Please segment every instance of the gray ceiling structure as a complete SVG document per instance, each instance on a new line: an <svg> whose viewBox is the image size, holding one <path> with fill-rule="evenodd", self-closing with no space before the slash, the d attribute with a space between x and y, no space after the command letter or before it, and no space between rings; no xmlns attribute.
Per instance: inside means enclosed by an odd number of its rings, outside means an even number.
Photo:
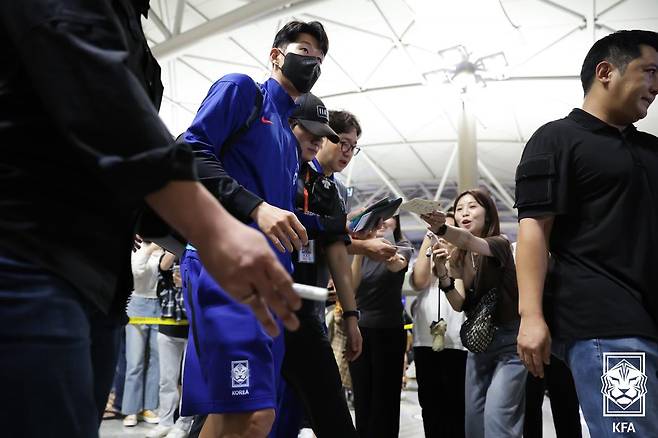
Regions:
<svg viewBox="0 0 658 438"><path fill-rule="evenodd" d="M225 73L243 72L262 82L269 75L268 54L276 30L291 19L318 20L324 24L330 37L330 52L322 67L323 73L313 90L330 109L346 109L358 115L364 131L359 143L363 150L343 173L343 177L354 189L356 203L365 204L388 194L412 197L437 198L447 205L457 191L458 124L462 105L466 102L476 120L477 154L480 185L488 188L496 199L507 234L516 235L516 219L513 207L514 172L525 142L540 125L568 114L571 108L581 106L582 92L578 76L583 57L594 41L616 30L637 28L658 31L658 0L280 0L151 0L152 11L144 26L153 51L163 67L165 94L161 115L174 134L187 128L210 85ZM477 79L464 94L454 68L464 60L477 68ZM658 109L636 125L658 136ZM420 236L423 226L410 215L402 220L407 233Z"/></svg>

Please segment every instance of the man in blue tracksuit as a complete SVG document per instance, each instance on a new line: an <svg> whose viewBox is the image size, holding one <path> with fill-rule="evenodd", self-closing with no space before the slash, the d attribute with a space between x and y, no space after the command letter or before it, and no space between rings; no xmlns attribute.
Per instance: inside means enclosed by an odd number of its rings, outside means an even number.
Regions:
<svg viewBox="0 0 658 438"><path fill-rule="evenodd" d="M285 25L276 35L270 57L273 67L271 78L262 84L256 84L250 77L239 74L227 75L212 85L184 139L196 152L197 157L205 166L200 175L226 208L239 219L261 230L278 250L279 261L292 272L291 252L307 243L306 231L293 212L299 160L296 141L290 129L288 119L296 107L294 99L309 91L319 76L321 63L328 50L328 41L322 25L317 22L306 23L294 21ZM273 338L263 331L244 303L259 298L247 291L242 302L235 301L211 278L200 263L193 248L188 248L181 266L187 296L188 316L192 323L184 371L182 415L209 414L202 432L206 437L234 433L238 436L265 437L273 424L281 362L283 357L283 336Z"/></svg>

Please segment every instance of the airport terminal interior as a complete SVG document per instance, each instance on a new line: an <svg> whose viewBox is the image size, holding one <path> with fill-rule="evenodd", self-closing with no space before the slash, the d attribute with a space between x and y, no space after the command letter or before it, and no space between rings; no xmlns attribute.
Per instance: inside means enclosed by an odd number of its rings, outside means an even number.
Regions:
<svg viewBox="0 0 658 438"><path fill-rule="evenodd" d="M463 187L482 187L492 195L499 212L502 232L515 242L518 230L517 213L514 206L515 170L528 139L545 122L563 117L581 104L580 68L584 54L596 40L621 29L658 30L658 2L652 0L477 0L461 1L379 0L152 0L149 19L142 21L152 52L161 64L165 91L160 115L173 133L185 132L210 86L225 74L240 72L262 82L270 75L269 50L273 33L289 20L321 21L329 36L330 50L322 64L322 75L312 90L330 110L347 110L358 116L363 132L357 143L361 150L337 177L351 190L352 207L365 207L384 197L435 200L446 209ZM399 437L424 437L413 362L407 371L408 382L402 392ZM418 248L428 225L415 213L401 212L402 231ZM133 428L124 428L118 419L102 422L101 437L143 436L153 426L142 423ZM548 395L543 404L543 437L556 437ZM635 125L640 129L658 135L658 112L654 111ZM581 415L582 436L590 436ZM299 436L314 437L308 428Z"/></svg>
<svg viewBox="0 0 658 438"><path fill-rule="evenodd" d="M526 146L539 144L543 125L555 120L580 121L589 135L606 131L583 108L582 65L587 54L596 42L627 29L658 33L658 0L150 0L150 10L139 18L151 53L160 66L163 89L159 115L169 133L192 146L197 158L210 155L236 186L217 197L231 214L231 203L250 189L267 202L253 204L239 220L264 230L257 213L263 205L294 202L304 215L310 243L298 250L265 232L282 267L296 266L292 279L313 278L308 294L320 294L302 306L315 324L315 346L305 351L300 337L285 341L286 360L267 349L268 372L276 377L277 405L272 438L505 438L599 438L587 424L568 366L554 358L545 380L532 377L525 369L541 362L529 348L517 355L520 297L514 265L520 265L516 249L521 217L579 241L594 227L571 233L554 215L566 215L564 202L545 220L543 208L559 196L577 198L561 181L574 169L564 170L564 156L542 154L520 166ZM100 438L208 438L219 419L196 415L208 406L234 414L229 402L203 399L218 388L235 397L254 396L246 406L259 406L260 376L256 356L223 358L223 378L209 378L207 365L219 363L221 352L204 350L212 342L232 344L230 329L242 330L242 319L210 311L216 297L238 297L213 280L219 271L201 267L198 254L209 254L177 236L179 241L136 236L132 259L135 288L127 312L130 322L122 332L116 373L100 427ZM611 436L657 437L641 421L656 402L644 397L658 386L648 370L658 363L656 352L639 355L604 364L603 373L589 372L598 388L586 397L596 409L620 414ZM658 93L658 65L649 63L643 113L631 120L638 130L658 137L658 110L649 107ZM307 27L277 49L272 40L290 22L321 23L329 44ZM631 74L633 61L657 58L658 47L644 42L624 73L619 69L611 83ZM325 404L309 395L314 381L338 387ZM473 342L464 327L478 315L486 333ZM314 434L313 428L330 430L346 419L351 435ZM247 309L261 345L276 346ZM465 397L482 403L482 412L472 417L464 413ZM254 287L236 306L264 303ZM634 130L625 126L606 137L632 141ZM246 98L237 78L249 76L257 85ZM563 263L563 241L552 235L550 242L559 249L552 261ZM331 426L317 411L342 409ZM601 64L596 64L595 90L603 95ZM328 231L339 201L340 231ZM473 358L493 355L498 347L491 370ZM638 385L615 395L621 378ZM330 358L315 371L315 358L328 351ZM601 161L616 169L613 156L601 151ZM470 423L477 416L488 429L486 435ZM302 76L313 61L316 83ZM498 306L482 304L491 293L498 294ZM111 3L149 4L146 0L107 0ZM301 146L287 149L284 140L294 136ZM285 152L272 159L268 141ZM652 164L633 155L636 170ZM288 377L299 369L310 384ZM286 111L284 133L274 117ZM431 394L430 381L445 392ZM249 121L236 121L236 113L249 115ZM346 289L357 295L342 302ZM477 384L462 384L478 373ZM600 254L590 247L578 254ZM386 423L387 433L372 432ZM293 224L289 236L302 234ZM249 155L248 146L264 156ZM486 274L496 271L496 284ZM366 244L376 240L387 248ZM638 216L647 211L638 204Z"/></svg>

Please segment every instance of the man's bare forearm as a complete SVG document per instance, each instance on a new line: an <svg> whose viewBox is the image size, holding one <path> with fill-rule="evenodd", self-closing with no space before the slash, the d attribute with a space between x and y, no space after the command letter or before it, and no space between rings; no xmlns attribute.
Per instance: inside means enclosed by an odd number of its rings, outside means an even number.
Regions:
<svg viewBox="0 0 658 438"><path fill-rule="evenodd" d="M352 286L356 293L361 281L361 265L363 261L363 255L355 255L353 258L351 267L352 281Z"/></svg>
<svg viewBox="0 0 658 438"><path fill-rule="evenodd" d="M521 316L543 316L542 300L544 284L547 271L548 253L547 237L550 233L553 218L541 219L525 218L520 221L518 241L516 251L517 278L519 293L519 312Z"/></svg>
<svg viewBox="0 0 658 438"><path fill-rule="evenodd" d="M352 243L348 246L347 247L347 253L351 255L365 255L367 251L366 248L367 245L365 240L352 239Z"/></svg>
<svg viewBox="0 0 658 438"><path fill-rule="evenodd" d="M352 273L347 251L345 244L341 241L332 244L327 247L327 257L329 268L335 287L338 299L344 311L349 310L356 310L356 304L353 285L352 287Z"/></svg>
<svg viewBox="0 0 658 438"><path fill-rule="evenodd" d="M219 233L236 221L200 183L189 181L172 181L160 190L146 196L146 201L161 218L179 232L187 239L194 244L207 239L213 235Z"/></svg>

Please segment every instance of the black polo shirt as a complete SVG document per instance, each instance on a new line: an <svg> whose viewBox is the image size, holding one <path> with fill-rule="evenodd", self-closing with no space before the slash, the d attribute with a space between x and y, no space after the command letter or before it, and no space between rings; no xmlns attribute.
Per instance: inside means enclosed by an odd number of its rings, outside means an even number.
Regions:
<svg viewBox="0 0 658 438"><path fill-rule="evenodd" d="M569 339L578 339L639 336L657 339L658 301L658 267L656 255L658 248L658 138L639 131L632 125L620 131L582 110L574 109L566 118L551 122L538 129L526 146L516 173L516 203L520 219L547 216L555 216L549 244L551 259L545 290L545 312L554 337Z"/></svg>
<svg viewBox="0 0 658 438"><path fill-rule="evenodd" d="M148 12L148 0L34 0L0 2L0 250L28 260L68 281L100 310L121 312L132 286L130 256L137 214L145 196L173 180L191 180L195 179L191 150L174 144L172 137L157 114L162 95L159 66L151 54L142 30L140 16Z"/></svg>

